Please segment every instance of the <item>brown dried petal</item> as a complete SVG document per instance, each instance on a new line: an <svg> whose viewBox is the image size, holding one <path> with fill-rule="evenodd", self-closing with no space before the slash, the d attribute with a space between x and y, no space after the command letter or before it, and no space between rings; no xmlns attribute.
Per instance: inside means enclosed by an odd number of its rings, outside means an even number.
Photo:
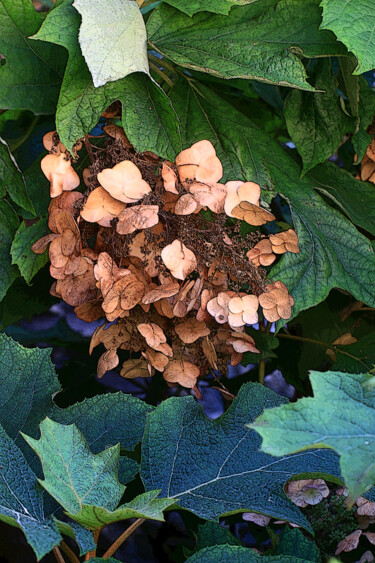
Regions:
<svg viewBox="0 0 375 563"><path fill-rule="evenodd" d="M120 375L125 378L131 379L139 377L149 377L150 375L148 369L147 362L142 358L138 359L131 359L124 362Z"/></svg>
<svg viewBox="0 0 375 563"><path fill-rule="evenodd" d="M105 352L100 358L98 362L97 370L97 374L98 378L102 378L106 372L117 367L119 363L119 358L116 349L110 349Z"/></svg>
<svg viewBox="0 0 375 563"><path fill-rule="evenodd" d="M233 209L232 212L233 217L243 220L249 224L253 226L259 226L263 225L269 221L275 220L275 216L271 213L266 210L251 203L245 201L242 202Z"/></svg>
<svg viewBox="0 0 375 563"><path fill-rule="evenodd" d="M112 169L105 169L97 175L98 183L114 198L125 203L134 203L138 201L151 191L151 189L148 183L142 179L142 175L139 169L134 163L129 160L125 160L117 164Z"/></svg>
<svg viewBox="0 0 375 563"><path fill-rule="evenodd" d="M341 553L342 552L349 552L357 548L358 546L360 537L362 533L362 530L356 530L347 536L341 541L339 543L335 552L335 556Z"/></svg>
<svg viewBox="0 0 375 563"><path fill-rule="evenodd" d="M119 220L116 227L117 232L122 235L129 234L141 229L151 228L159 222L159 218L158 214L159 210L159 206L155 205L137 205L123 210L118 217Z"/></svg>
<svg viewBox="0 0 375 563"><path fill-rule="evenodd" d="M200 338L204 336L208 336L210 334L210 330L205 323L198 322L195 318L189 318L182 323L175 325L175 331L179 337L183 342L187 344L191 344Z"/></svg>
<svg viewBox="0 0 375 563"><path fill-rule="evenodd" d="M199 376L200 372L199 368L195 365L187 361L180 361L174 360L170 361L163 374L164 379L171 383L178 383L184 387L191 388L195 387L197 380Z"/></svg>
<svg viewBox="0 0 375 563"><path fill-rule="evenodd" d="M166 337L163 331L157 324L153 323L140 323L137 328L141 335L145 338L147 343L150 347L155 349L162 343L166 343Z"/></svg>

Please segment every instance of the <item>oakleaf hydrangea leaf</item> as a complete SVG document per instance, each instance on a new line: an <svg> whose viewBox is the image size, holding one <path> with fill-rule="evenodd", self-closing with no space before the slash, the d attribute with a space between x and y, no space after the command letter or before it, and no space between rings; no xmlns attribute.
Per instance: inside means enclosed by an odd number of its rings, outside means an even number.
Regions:
<svg viewBox="0 0 375 563"><path fill-rule="evenodd" d="M91 73L95 87L103 86L110 81L115 81L137 71L148 73L147 40L145 24L137 3L133 0L118 0L109 5L101 0L74 0L74 6L82 16L82 22L79 34L79 42L88 67Z"/></svg>
<svg viewBox="0 0 375 563"><path fill-rule="evenodd" d="M46 114L55 112L57 100L66 59L65 53L58 46L32 41L28 37L37 32L44 18L44 14L36 12L32 2L28 0L0 0L0 52L5 58L6 63L0 67L0 107L4 109L27 109L36 113Z"/></svg>
<svg viewBox="0 0 375 563"><path fill-rule="evenodd" d="M88 68L82 55L78 40L80 17L72 5L73 0L67 0L49 13L35 38L40 39L63 46L69 51L69 58L61 89L56 116L57 131L63 144L70 150L75 142L87 133L97 124L103 111L114 101L120 100L123 106L123 122L128 138L139 152L150 150L167 159L174 160L177 153L181 151L181 141L178 122L170 99L158 85L142 72L133 73L120 80L95 88Z"/></svg>
<svg viewBox="0 0 375 563"><path fill-rule="evenodd" d="M47 218L42 218L28 227L24 222L22 222L15 235L11 248L12 264L17 264L22 276L28 284L36 274L49 260L48 252L44 252L43 254L36 254L31 251L31 245L48 233Z"/></svg>
<svg viewBox="0 0 375 563"><path fill-rule="evenodd" d="M319 448L323 447L335 449L340 456L341 472L352 500L368 490L375 484L375 393L374 378L367 374L356 375L330 371L323 373L312 371L310 377L314 398L302 398L296 402L266 410L248 427L255 429L263 438L261 450L276 456L285 455L311 448Z"/></svg>
<svg viewBox="0 0 375 563"><path fill-rule="evenodd" d="M23 176L14 158L10 152L7 143L0 137L0 197L4 197L5 193L7 192L13 201L21 207L35 215L35 211L34 206L29 196Z"/></svg>
<svg viewBox="0 0 375 563"><path fill-rule="evenodd" d="M307 563L314 560L285 555L259 555L250 548L228 545L219 545L205 548L194 554L186 560L189 563L220 563L224 561L229 561L232 563L270 563L274 562L283 563Z"/></svg>
<svg viewBox="0 0 375 563"><path fill-rule="evenodd" d="M23 434L26 441L38 455L42 465L44 476L44 480L40 482L50 495L56 499L69 514L78 513L84 505L90 504L112 510L117 506L125 489L118 481L118 472L120 445L113 446L96 455L92 454L85 439L74 424L70 425L63 425L46 418L40 425L41 438L37 440Z"/></svg>
<svg viewBox="0 0 375 563"><path fill-rule="evenodd" d="M354 53L358 60L358 65L354 73L359 74L375 69L375 30L374 7L372 0L328 0L322 0L320 5L323 7L323 18L321 29L328 29L334 32L338 39L344 43L348 49Z"/></svg>
<svg viewBox="0 0 375 563"><path fill-rule="evenodd" d="M8 202L4 200L0 200L0 301L3 299L7 291L19 274L17 267L11 264L10 250L15 233L19 225L19 220L17 215L14 210Z"/></svg>
<svg viewBox="0 0 375 563"><path fill-rule="evenodd" d="M192 18L163 3L153 11L147 22L148 39L152 47L181 66L225 78L250 78L266 82L313 91L315 89L306 81L307 75L300 56L313 57L346 54L346 48L339 43L331 32L319 31L321 20L321 10L315 0L306 0L302 2L291 0L283 1L276 4L274 0L264 0L232 9L228 15L213 15L206 12L196 14Z"/></svg>
<svg viewBox="0 0 375 563"><path fill-rule="evenodd" d="M232 7L251 3L254 0L165 0L166 3L178 9L188 15L191 16L196 13L204 11L227 15Z"/></svg>
<svg viewBox="0 0 375 563"><path fill-rule="evenodd" d="M224 415L213 421L206 418L201 407L190 397L167 399L148 417L142 447L141 475L147 490L161 489L161 495L177 500L180 506L207 520L215 520L224 514L253 511L296 523L310 530L310 525L297 507L284 494L283 488L287 480L295 475L299 476L313 474L332 475L335 481L339 474L337 459L334 453L327 450L317 450L276 458L259 451L260 439L256 432L245 427L249 416L256 418L266 407L283 404L287 400L259 384L248 383L242 387L237 397Z"/></svg>
<svg viewBox="0 0 375 563"><path fill-rule="evenodd" d="M156 498L160 491L149 491L149 492L141 494L136 497L130 502L120 506L115 511L110 511L105 508L91 505L84 505L78 513L74 514L69 514L69 516L84 526L92 530L96 530L104 525L131 518L146 518L160 521L164 521L163 510L174 504L176 500Z"/></svg>
<svg viewBox="0 0 375 563"><path fill-rule="evenodd" d="M34 474L20 451L11 439L0 425L0 520L21 528L39 560L52 550L54 546L59 544L62 538L53 520L44 516L42 491Z"/></svg>

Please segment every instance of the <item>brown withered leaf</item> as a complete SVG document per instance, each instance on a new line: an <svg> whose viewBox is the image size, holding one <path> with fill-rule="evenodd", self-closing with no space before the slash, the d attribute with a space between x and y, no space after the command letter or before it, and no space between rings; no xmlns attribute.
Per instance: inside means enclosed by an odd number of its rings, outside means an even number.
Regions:
<svg viewBox="0 0 375 563"><path fill-rule="evenodd" d="M103 353L98 362L97 369L97 374L98 378L102 378L106 372L117 367L119 363L119 358L116 349L112 348Z"/></svg>
<svg viewBox="0 0 375 563"><path fill-rule="evenodd" d="M170 361L163 374L164 379L168 382L173 383L178 383L184 387L190 388L194 388L197 382L197 378L199 377L200 371L198 367L190 362L181 360L174 360Z"/></svg>
<svg viewBox="0 0 375 563"><path fill-rule="evenodd" d="M351 333L349 332L347 332L336 339L333 343L333 345L349 345L357 342L358 341L357 338L353 337Z"/></svg>
<svg viewBox="0 0 375 563"><path fill-rule="evenodd" d="M130 359L124 362L121 370L120 375L125 378L130 379L141 377L149 377L150 375L147 362L142 358L137 359Z"/></svg>
<svg viewBox="0 0 375 563"><path fill-rule="evenodd" d="M169 358L162 353L158 352L151 348L147 348L145 352L142 352L142 356L146 359L148 363L158 371L163 372L169 362Z"/></svg>
<svg viewBox="0 0 375 563"><path fill-rule="evenodd" d="M250 513L243 513L242 515L242 519L246 521L252 522L262 527L268 526L271 520L271 517L264 515L252 512L248 512Z"/></svg>
<svg viewBox="0 0 375 563"><path fill-rule="evenodd" d="M200 322L193 318L189 318L175 326L175 331L179 337L183 342L187 344L191 344L200 338L206 336L210 335L210 330L204 322Z"/></svg>
<svg viewBox="0 0 375 563"><path fill-rule="evenodd" d="M43 254L46 250L49 244L57 237L59 237L59 234L54 233L50 233L37 241L31 246L31 250L36 254Z"/></svg>
<svg viewBox="0 0 375 563"><path fill-rule="evenodd" d="M57 214L61 211L65 210L70 212L75 219L79 214L78 208L79 202L83 199L83 195L79 192L75 191L70 192L64 192L55 198L52 199L49 205L48 210L49 215L48 224L49 229L53 232L57 233L58 231L56 225L55 218Z"/></svg>
<svg viewBox="0 0 375 563"><path fill-rule="evenodd" d="M121 142L125 148L131 149L133 147L132 146L125 133L123 128L118 126L114 124L109 124L111 125L104 126L103 129L107 134L108 135L116 140Z"/></svg>

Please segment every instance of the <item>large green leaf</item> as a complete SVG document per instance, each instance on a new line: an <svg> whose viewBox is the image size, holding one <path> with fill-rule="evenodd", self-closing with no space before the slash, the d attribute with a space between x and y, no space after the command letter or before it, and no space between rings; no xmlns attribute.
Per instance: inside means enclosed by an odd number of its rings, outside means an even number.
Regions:
<svg viewBox="0 0 375 563"><path fill-rule="evenodd" d="M346 133L354 130L355 126L354 120L347 116L342 109L337 91L337 81L333 73L330 60L322 60L316 64L313 74L313 82L315 89L324 91L315 93L292 90L285 100L284 113L289 134L302 158L304 174L316 165L324 161L334 154Z"/></svg>
<svg viewBox="0 0 375 563"><path fill-rule="evenodd" d="M0 138L0 197L4 197L5 193L7 192L13 201L21 207L35 215L35 208L29 196L25 182L21 172L15 160L10 152L7 144L4 140Z"/></svg>
<svg viewBox="0 0 375 563"><path fill-rule="evenodd" d="M36 33L42 23L44 15L37 12L30 0L0 0L0 51L6 60L6 64L0 67L0 108L20 108L43 114L54 113L56 105L66 58L64 52L56 46L47 45L43 43L30 41L28 37Z"/></svg>
<svg viewBox="0 0 375 563"><path fill-rule="evenodd" d="M163 511L175 503L175 500L157 498L159 491L150 491L139 495L129 502L120 506L115 511L110 511L105 508L91 505L84 505L78 513L69 515L88 529L95 530L105 525L131 518L145 518L155 520L164 521Z"/></svg>
<svg viewBox="0 0 375 563"><path fill-rule="evenodd" d="M171 398L163 402L148 418L142 446L142 464L141 475L147 490L161 489L161 495L176 499L180 506L193 512L198 516L210 520L216 520L220 515L248 511L253 511L296 523L310 530L310 526L298 508L289 501L283 490L286 481L292 477L313 474L338 475L337 458L328 451L310 452L278 458L259 452L260 438L254 431L244 428L249 416L256 418L266 407L283 404L286 400L270 390L258 384L248 383L242 387L237 397L225 414L213 421L206 418L201 407L191 397Z"/></svg>
<svg viewBox="0 0 375 563"><path fill-rule="evenodd" d="M24 443L18 436L19 431L25 431L34 436L38 434L39 423L53 407L52 396L59 391L60 387L50 356L51 349L27 349L4 334L0 334L0 423L7 433L18 445L22 450Z"/></svg>
<svg viewBox="0 0 375 563"><path fill-rule="evenodd" d="M279 555L305 558L306 561L310 561L314 563L320 563L321 559L319 550L314 542L310 540L299 530L295 528L285 527L285 528L281 535L280 540L276 548L272 550L272 554Z"/></svg>
<svg viewBox="0 0 375 563"><path fill-rule="evenodd" d="M57 130L63 143L71 150L74 142L81 138L97 124L103 111L115 100L121 100L123 107L123 116L124 126L128 137L138 151L152 150L162 157L172 160L181 149L181 142L178 124L171 102L161 88L143 73L135 73L121 80L95 88L89 71L81 52L78 41L78 33L80 22L79 15L72 5L72 0L67 0L48 14L46 19L36 37L65 47L69 52L69 58L61 89L56 117Z"/></svg>
<svg viewBox="0 0 375 563"><path fill-rule="evenodd" d="M268 555L263 556L259 555L251 549L243 547L228 545L221 545L219 546L207 547L196 553L187 559L187 563L222 563L224 560L233 563L270 563L274 562L285 563L301 563L316 562L303 556L302 558L286 555Z"/></svg>
<svg viewBox="0 0 375 563"><path fill-rule="evenodd" d="M247 179L259 183L264 190L263 197L267 197L266 190L271 190L272 186L271 180L264 161L264 155L268 154L272 142L269 137L253 125L249 119L206 87L195 81L180 78L175 85L170 93L171 99L181 123L181 129L183 149L202 139L207 139L212 142L223 165L224 173L224 180Z"/></svg>
<svg viewBox="0 0 375 563"><path fill-rule="evenodd" d="M12 265L11 262L10 250L15 233L19 225L19 221L15 212L8 202L4 200L0 200L0 301L3 299L7 291L19 274L16 266Z"/></svg>
<svg viewBox="0 0 375 563"><path fill-rule="evenodd" d="M374 5L372 0L337 0L322 0L320 5L323 7L323 18L321 29L327 29L331 30L336 34L337 38L345 44L348 49L354 53L358 60L358 65L354 74L360 74L375 68L375 34Z"/></svg>
<svg viewBox="0 0 375 563"><path fill-rule="evenodd" d="M118 480L118 472L120 445L113 446L95 455L91 452L85 439L74 424L70 425L63 425L46 418L40 425L41 438L37 440L23 434L26 441L38 455L42 464L44 479L41 483L46 490L61 504L68 513L77 514L84 505L93 505L113 510L118 504L125 489L124 485L120 484Z"/></svg>
<svg viewBox="0 0 375 563"><path fill-rule="evenodd" d="M364 336L354 343L346 346L337 346L336 360L333 366L335 370L356 373L361 373L365 370L369 371L375 367L375 332L372 332Z"/></svg>
<svg viewBox="0 0 375 563"><path fill-rule="evenodd" d="M352 222L375 236L375 191L372 184L357 180L347 171L330 162L314 167L314 169L309 174L316 191L330 199Z"/></svg>
<svg viewBox="0 0 375 563"><path fill-rule="evenodd" d="M190 16L203 11L212 12L219 14L227 15L232 7L236 5L243 5L252 3L255 0L165 0L166 3L176 8Z"/></svg>
<svg viewBox="0 0 375 563"><path fill-rule="evenodd" d="M147 414L153 411L153 407L133 396L122 393L100 395L86 399L82 402L63 409L55 406L50 416L53 420L65 424L75 424L85 437L92 452L98 453L108 446L120 443L124 450L131 451L142 439ZM120 456L120 481L125 483L131 480L139 469L139 464L134 460L126 456Z"/></svg>
<svg viewBox="0 0 375 563"><path fill-rule="evenodd" d="M26 282L30 283L33 278L40 269L49 261L48 252L44 252L43 254L36 254L31 251L31 245L39 239L43 237L48 232L47 221L46 217L41 219L29 226L26 226L25 222L22 222L15 235L11 248L12 264L17 264L22 275Z"/></svg>
<svg viewBox="0 0 375 563"><path fill-rule="evenodd" d="M197 541L193 550L184 549L189 556L207 547L222 545L228 545L243 546L242 542L234 535L233 535L229 529L221 525L217 522L212 521L208 521L203 524L198 525L198 530L196 536Z"/></svg>
<svg viewBox="0 0 375 563"><path fill-rule="evenodd" d="M103 86L110 81L115 81L137 71L144 72L148 74L149 70L147 54L146 31L144 21L137 3L133 0L118 0L110 6L101 0L74 0L74 6L82 16L82 22L79 34L79 42L84 56L92 76L95 87Z"/></svg>
<svg viewBox="0 0 375 563"><path fill-rule="evenodd" d="M346 54L346 49L335 38L332 33L318 30L321 19L321 10L315 0L307 0L303 2L292 0L264 0L249 5L233 8L227 16L204 13L197 14L192 18L163 3L154 10L147 23L148 38L152 47L181 66L209 73L224 78L251 78L276 84L310 90L314 89L306 80L307 76L300 55L311 57Z"/></svg>
<svg viewBox="0 0 375 563"><path fill-rule="evenodd" d="M293 221L299 240L300 254L287 253L270 272L270 277L284 282L295 299L295 304L292 310L292 319L300 311L316 305L325 299L332 288L336 287L349 291L359 300L375 307L375 288L373 282L375 278L375 254L369 240L357 231L353 224L340 213L329 206L325 202L314 190L315 182L307 176L302 180L299 179L299 167L290 159L289 163L280 161L276 164L269 162L268 167L279 192L286 198L290 206Z"/></svg>
<svg viewBox="0 0 375 563"><path fill-rule="evenodd" d="M21 528L39 560L52 550L54 546L59 544L62 538L53 520L45 517L43 506L43 499L41 489L35 476L19 449L0 425L0 520Z"/></svg>
<svg viewBox="0 0 375 563"><path fill-rule="evenodd" d="M255 429L263 438L262 451L275 455L286 455L311 448L334 448L340 455L340 465L343 477L352 499L373 487L375 480L375 437L374 433L375 419L375 393L373 376L367 374L355 375L336 372L327 372L323 373L312 371L310 377L314 398L303 398L294 403L264 411L249 427Z"/></svg>

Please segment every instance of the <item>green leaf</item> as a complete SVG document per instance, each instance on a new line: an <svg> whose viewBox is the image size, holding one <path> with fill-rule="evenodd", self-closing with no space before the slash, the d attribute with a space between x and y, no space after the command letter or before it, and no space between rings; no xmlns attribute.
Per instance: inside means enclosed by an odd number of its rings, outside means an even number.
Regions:
<svg viewBox="0 0 375 563"><path fill-rule="evenodd" d="M315 0L308 0L302 3L298 0L286 0L276 3L276 0L264 0L249 5L235 8L226 16L201 13L192 18L162 3L152 13L147 23L148 38L152 47L181 66L215 75L224 78L250 78L276 84L310 90L315 90L306 80L307 76L300 55L311 57L346 54L346 49L335 40L333 33L318 31L321 18L321 11Z"/></svg>
<svg viewBox="0 0 375 563"><path fill-rule="evenodd" d="M373 331L372 333L365 335L356 342L347 346L337 346L337 349L343 353L336 353L336 360L333 366L335 370L356 373L361 373L365 370L369 371L375 367L375 334Z"/></svg>
<svg viewBox="0 0 375 563"><path fill-rule="evenodd" d="M180 78L170 92L170 96L181 124L182 143L185 148L202 139L206 139L212 142L223 165L224 173L224 181L236 179L250 180L259 183L264 190L262 197L267 199L267 191L271 191L272 183L264 161L264 155L269 153L270 138L256 127L249 119L206 87L195 81Z"/></svg>
<svg viewBox="0 0 375 563"><path fill-rule="evenodd" d="M146 415L153 411L153 407L134 397L123 393L112 393L86 399L82 402L63 409L55 406L50 416L54 421L64 424L75 424L85 437L93 453L98 453L108 446L120 443L122 448L127 451L131 451L142 440L146 419ZM139 464L134 460L126 456L121 456L119 473L121 482L125 483L130 481L139 470ZM131 424L124 424L124 421L131 421Z"/></svg>
<svg viewBox="0 0 375 563"><path fill-rule="evenodd" d="M3 299L7 291L19 274L17 268L11 264L10 250L15 233L19 225L19 221L15 212L8 202L0 199L0 301Z"/></svg>
<svg viewBox="0 0 375 563"><path fill-rule="evenodd" d="M165 0L166 3L176 8L190 16L203 11L212 12L219 14L227 15L234 5L243 5L252 3L255 0Z"/></svg>
<svg viewBox="0 0 375 563"><path fill-rule="evenodd" d="M288 200L294 225L299 240L300 254L287 253L270 272L269 277L275 280L279 279L285 283L295 300L292 310L292 319L301 311L317 304L324 300L332 288L339 288L349 291L356 299L364 302L371 306L375 306L375 289L372 281L375 276L375 254L369 240L357 231L353 225L340 213L328 206L320 196L314 192L315 182L307 176L300 181L298 166L290 159L288 167L287 162L268 163L271 174L280 192Z"/></svg>
<svg viewBox="0 0 375 563"><path fill-rule="evenodd" d="M5 58L7 64L0 66L0 107L6 109L27 109L36 113L47 114L54 113L56 106L65 60L64 53L58 47L30 41L28 37L36 33L42 23L44 15L37 12L30 0L0 0L0 51Z"/></svg>
<svg viewBox="0 0 375 563"><path fill-rule="evenodd" d="M355 128L354 121L343 112L337 92L337 81L333 73L330 60L325 60L315 63L313 85L318 90L323 90L323 93L315 93L292 90L285 100L284 113L289 134L302 158L304 174L317 164L323 162L335 153L345 134Z"/></svg>
<svg viewBox="0 0 375 563"><path fill-rule="evenodd" d="M260 353L258 354L247 352L244 353L242 359L241 364L245 366L252 363L258 363L261 359L276 358L277 354L273 350L279 347L279 342L277 337L272 334L262 333L258 330L249 327L245 330L249 334L254 338L256 346L259 349Z"/></svg>
<svg viewBox="0 0 375 563"><path fill-rule="evenodd" d="M358 75L375 68L375 22L373 17L374 7L372 0L345 0L344 4L342 0L322 0L320 4L323 9L323 18L321 29L328 29L334 32L339 41L343 42L350 51L352 51L358 60L358 65L354 73Z"/></svg>
<svg viewBox="0 0 375 563"><path fill-rule="evenodd" d="M49 261L48 252L44 252L43 254L35 254L31 249L31 245L46 234L48 233L47 218L43 218L29 226L26 226L25 222L23 221L17 231L11 247L12 264L17 264L22 276L28 284L29 284L38 271Z"/></svg>
<svg viewBox="0 0 375 563"><path fill-rule="evenodd" d="M16 204L35 215L35 208L29 196L22 173L19 168L15 160L9 150L7 143L0 137L0 197L4 197L6 192Z"/></svg>
<svg viewBox="0 0 375 563"><path fill-rule="evenodd" d="M366 151L367 147L371 142L372 138L366 131L367 127L371 124L375 111L375 92L370 87L364 77L360 76L359 79L359 89L360 93L359 97L358 120L359 121L358 130L353 137L352 141L354 149L357 154L357 164L361 161Z"/></svg>
<svg viewBox="0 0 375 563"><path fill-rule="evenodd" d="M303 533L299 530L294 528L286 527L282 533L277 548L272 551L272 555L281 555L285 556L305 558L306 561L310 561L314 563L320 563L321 559L320 553L315 543L305 537Z"/></svg>
<svg viewBox="0 0 375 563"><path fill-rule="evenodd" d="M50 356L51 349L29 349L24 347L5 334L0 334L0 423L7 433L17 444L24 451L24 442L18 438L19 431L23 430L34 436L38 434L40 422L52 408L52 396L59 391L60 387Z"/></svg>
<svg viewBox="0 0 375 563"><path fill-rule="evenodd" d="M187 559L187 563L221 563L224 561L229 561L232 563L269 563L273 562L286 563L305 563L314 560L309 560L304 557L302 558L291 556L277 555L275 556L259 555L251 549L243 547L227 545L208 547L196 553Z"/></svg>
<svg viewBox="0 0 375 563"><path fill-rule="evenodd" d="M71 538L75 540L78 545L80 549L80 555L84 555L88 552L96 549L96 544L94 540L92 532L78 523L73 521L65 522L60 521L55 518L55 521L59 531L62 535L66 535Z"/></svg>
<svg viewBox="0 0 375 563"><path fill-rule="evenodd" d="M345 170L330 162L317 166L310 172L309 176L312 180L314 189L328 198L355 224L364 229L375 236L375 191L372 184L357 180Z"/></svg>
<svg viewBox="0 0 375 563"><path fill-rule="evenodd" d="M88 67L91 73L95 87L103 86L110 81L115 81L135 72L139 71L148 74L149 70L147 54L147 39L144 21L137 3L133 0L118 0L110 6L101 0L74 0L74 6L82 16L82 22L79 34L79 42Z"/></svg>
<svg viewBox="0 0 375 563"><path fill-rule="evenodd" d="M86 527L92 530L96 530L104 525L110 524L122 520L132 518L144 518L161 521L164 521L163 509L164 510L176 503L174 500L156 498L160 491L149 491L149 492L141 494L136 497L131 501L119 507L114 511L110 511L105 508L91 505L84 505L78 513L73 514L69 514L69 516Z"/></svg>
<svg viewBox="0 0 375 563"><path fill-rule="evenodd" d="M59 544L62 539L53 520L45 517L41 489L35 476L22 454L11 438L10 439L0 425L0 520L17 527L21 528L39 560L52 550L54 546ZM11 410L7 413L11 416Z"/></svg>
<svg viewBox="0 0 375 563"><path fill-rule="evenodd" d="M40 482L50 495L54 497L69 514L77 514L84 505L93 505L113 510L117 505L125 489L118 481L118 472L120 445L111 447L96 455L92 454L85 439L75 425L63 425L46 418L40 425L41 438L37 440L23 434L26 441L37 454L41 461L45 479Z"/></svg>
<svg viewBox="0 0 375 563"><path fill-rule="evenodd" d="M229 529L216 522L210 521L198 525L197 542L193 550L186 550L187 555L191 555L207 547L222 545L228 545L243 546L242 542L235 536L231 533Z"/></svg>
<svg viewBox="0 0 375 563"><path fill-rule="evenodd" d="M45 154L43 154L33 162L23 173L27 190L34 205L37 216L41 217L47 213L48 207L51 200L49 195L50 191L50 183L42 172L40 163Z"/></svg>
<svg viewBox="0 0 375 563"><path fill-rule="evenodd" d="M260 439L254 431L246 429L244 425L250 416L256 418L267 406L284 404L287 400L259 384L248 383L242 387L237 397L224 415L213 421L206 418L201 407L190 397L166 399L148 418L143 442L141 474L146 490L161 489L161 495L177 500L180 506L207 520L217 520L221 515L247 511L253 511L296 523L310 530L310 525L297 507L290 502L282 490L286 481L296 475L322 474L337 475L336 457L327 451L314 451L276 459L259 451Z"/></svg>
<svg viewBox="0 0 375 563"><path fill-rule="evenodd" d="M135 73L121 80L95 88L89 71L80 50L78 39L80 20L79 15L72 5L72 0L67 0L48 14L46 19L36 37L65 47L69 52L69 58L60 94L56 117L56 123L60 138L70 151L74 143L88 132L97 124L103 111L115 100L121 100L123 107L123 122L128 138L139 152L150 150L165 158L172 160L181 149L181 141L178 123L171 102L162 89L147 76L142 73Z"/></svg>
<svg viewBox="0 0 375 563"><path fill-rule="evenodd" d="M323 373L312 371L310 377L314 398L303 398L294 403L267 410L248 426L256 430L263 438L262 451L275 455L286 455L313 447L318 448L323 447L335 449L340 456L340 466L345 483L348 488L350 497L354 499L372 487L375 482L375 457L374 453L375 441L374 431L375 419L375 391L372 376L367 374L355 375L331 371Z"/></svg>

